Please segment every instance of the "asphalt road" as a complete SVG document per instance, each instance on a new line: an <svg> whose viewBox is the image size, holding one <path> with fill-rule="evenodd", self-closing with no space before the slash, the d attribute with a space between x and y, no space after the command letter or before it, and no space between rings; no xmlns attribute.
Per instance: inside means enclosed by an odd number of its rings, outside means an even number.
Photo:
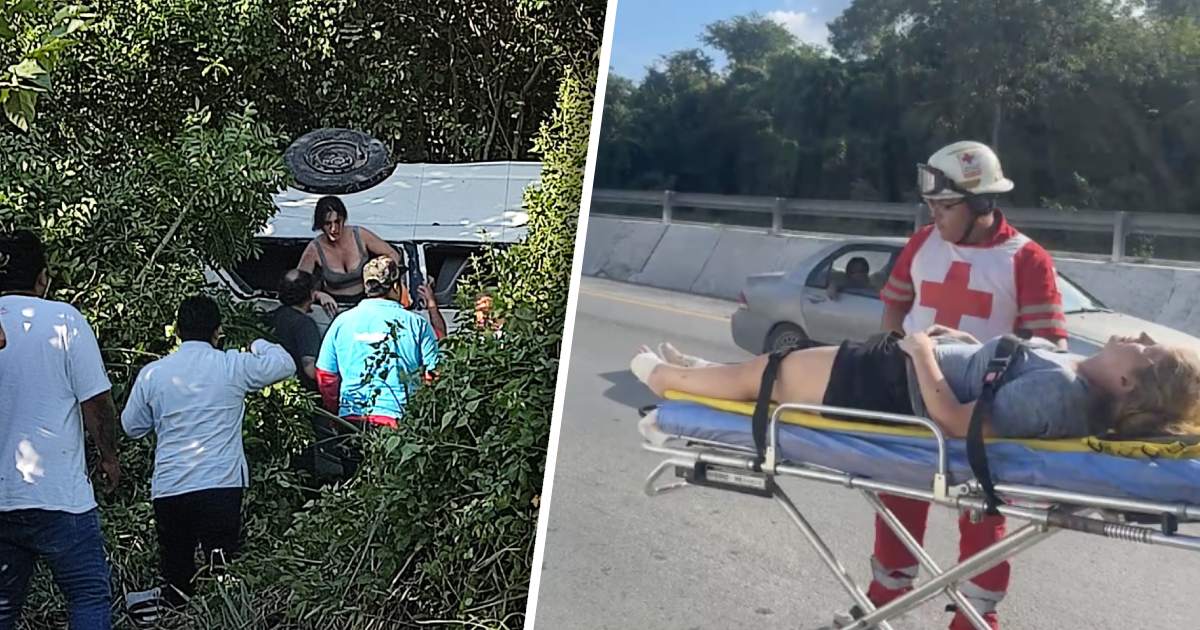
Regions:
<svg viewBox="0 0 1200 630"><path fill-rule="evenodd" d="M578 307L535 620L538 630L655 628L684 630L738 628L811 630L827 623L834 611L845 608L850 601L783 511L771 501L706 489L688 489L649 499L640 491L645 477L660 459L640 449L636 407L656 400L627 370L637 344L669 340L685 351L721 361L747 357L730 340L728 318L735 304L585 277ZM1005 629L1082 628L1200 628L1200 555L1062 531L1014 560L1012 586L1001 610ZM788 479L785 488L855 577L866 584L873 527L871 510L855 491ZM957 530L951 510L933 509L926 544L942 567L950 566L957 555ZM950 619L938 597L894 624L897 629L944 628Z"/></svg>

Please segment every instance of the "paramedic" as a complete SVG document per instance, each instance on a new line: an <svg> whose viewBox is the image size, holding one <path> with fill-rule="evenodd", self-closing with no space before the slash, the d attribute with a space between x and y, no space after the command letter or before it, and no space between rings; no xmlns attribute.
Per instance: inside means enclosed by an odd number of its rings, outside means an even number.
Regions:
<svg viewBox="0 0 1200 630"><path fill-rule="evenodd" d="M905 245L880 296L885 304L882 329L913 334L937 325L964 331L981 340L1008 334L1043 337L1065 351L1067 331L1052 258L1041 246L1011 226L996 205L996 196L1013 190L1013 182L1004 176L999 159L987 145L962 140L939 149L917 171L920 195L932 213L933 224L919 229ZM910 590L918 572L918 562L877 515L875 548L871 561L873 578L868 595L878 607ZM960 590L995 629L999 627L996 608L1008 589L1010 567L1007 560L961 584ZM960 559L968 558L1002 538L1006 529L1003 515L985 516L976 523L966 514L960 515ZM881 499L920 542L923 538L930 504L911 499L881 495ZM970 628L966 617L957 614L950 627L955 630Z"/></svg>
<svg viewBox="0 0 1200 630"><path fill-rule="evenodd" d="M250 352L220 350L221 318L217 303L204 295L185 298L178 308L176 332L182 344L176 351L141 368L120 419L127 435L138 439L153 431L156 435L155 456L151 493L159 541L161 570L168 587L162 597L169 605L179 605L194 593L192 581L196 573L195 552L198 543L208 563L217 568L240 547L242 499L250 478L242 438L245 395L287 378L295 372L295 362L281 346L259 339L250 344Z"/></svg>
<svg viewBox="0 0 1200 630"><path fill-rule="evenodd" d="M404 280L405 268L389 257L378 257L364 265L362 276L367 298L334 320L324 338L316 365L318 385L326 408L344 418L368 426L396 427L410 393L431 377L440 356L435 333L427 319L402 307L407 298L407 288Z"/></svg>

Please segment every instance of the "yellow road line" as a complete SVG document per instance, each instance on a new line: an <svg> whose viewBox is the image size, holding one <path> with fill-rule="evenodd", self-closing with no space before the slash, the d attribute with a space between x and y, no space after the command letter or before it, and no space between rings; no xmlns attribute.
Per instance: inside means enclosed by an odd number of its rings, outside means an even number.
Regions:
<svg viewBox="0 0 1200 630"><path fill-rule="evenodd" d="M726 316L721 316L673 307L627 297L618 294L581 288L580 292L587 295L630 304L652 309L679 314L726 323L730 322L730 317Z"/></svg>

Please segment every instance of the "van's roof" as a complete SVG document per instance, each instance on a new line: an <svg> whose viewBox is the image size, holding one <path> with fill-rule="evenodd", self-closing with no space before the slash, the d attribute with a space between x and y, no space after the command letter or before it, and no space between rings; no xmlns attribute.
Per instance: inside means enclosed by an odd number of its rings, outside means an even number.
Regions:
<svg viewBox="0 0 1200 630"><path fill-rule="evenodd" d="M347 207L350 224L367 227L387 241L472 241L513 242L525 236L528 217L522 206L523 191L530 184L539 180L542 164L537 162L487 162L454 164L398 164L391 176L367 190L339 196ZM287 238L313 238L312 215L316 200L325 195L289 188L273 197L279 210L258 235Z"/></svg>

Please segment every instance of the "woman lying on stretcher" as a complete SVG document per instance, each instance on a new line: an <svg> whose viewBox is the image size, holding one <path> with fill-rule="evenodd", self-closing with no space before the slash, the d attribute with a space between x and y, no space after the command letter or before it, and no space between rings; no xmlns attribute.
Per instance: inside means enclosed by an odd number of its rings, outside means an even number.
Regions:
<svg viewBox="0 0 1200 630"><path fill-rule="evenodd" d="M1200 434L1200 355L1191 349L1158 345L1145 334L1138 338L1112 337L1099 353L1087 358L1055 351L1048 343L1026 342L1013 359L994 400L990 425L984 425L984 436L1032 438L1064 438L1113 433L1124 436ZM772 394L772 401L826 405L930 417L951 437L965 437L984 374L1000 339L982 343L965 333L937 325L926 331L905 336L879 334L863 343L845 342L838 347L817 347L794 351L782 360ZM669 390L727 400L755 401L768 357L762 355L743 363L723 365L684 355L667 344L661 345L662 356L646 348L631 361L631 369L639 379L660 396Z"/></svg>

